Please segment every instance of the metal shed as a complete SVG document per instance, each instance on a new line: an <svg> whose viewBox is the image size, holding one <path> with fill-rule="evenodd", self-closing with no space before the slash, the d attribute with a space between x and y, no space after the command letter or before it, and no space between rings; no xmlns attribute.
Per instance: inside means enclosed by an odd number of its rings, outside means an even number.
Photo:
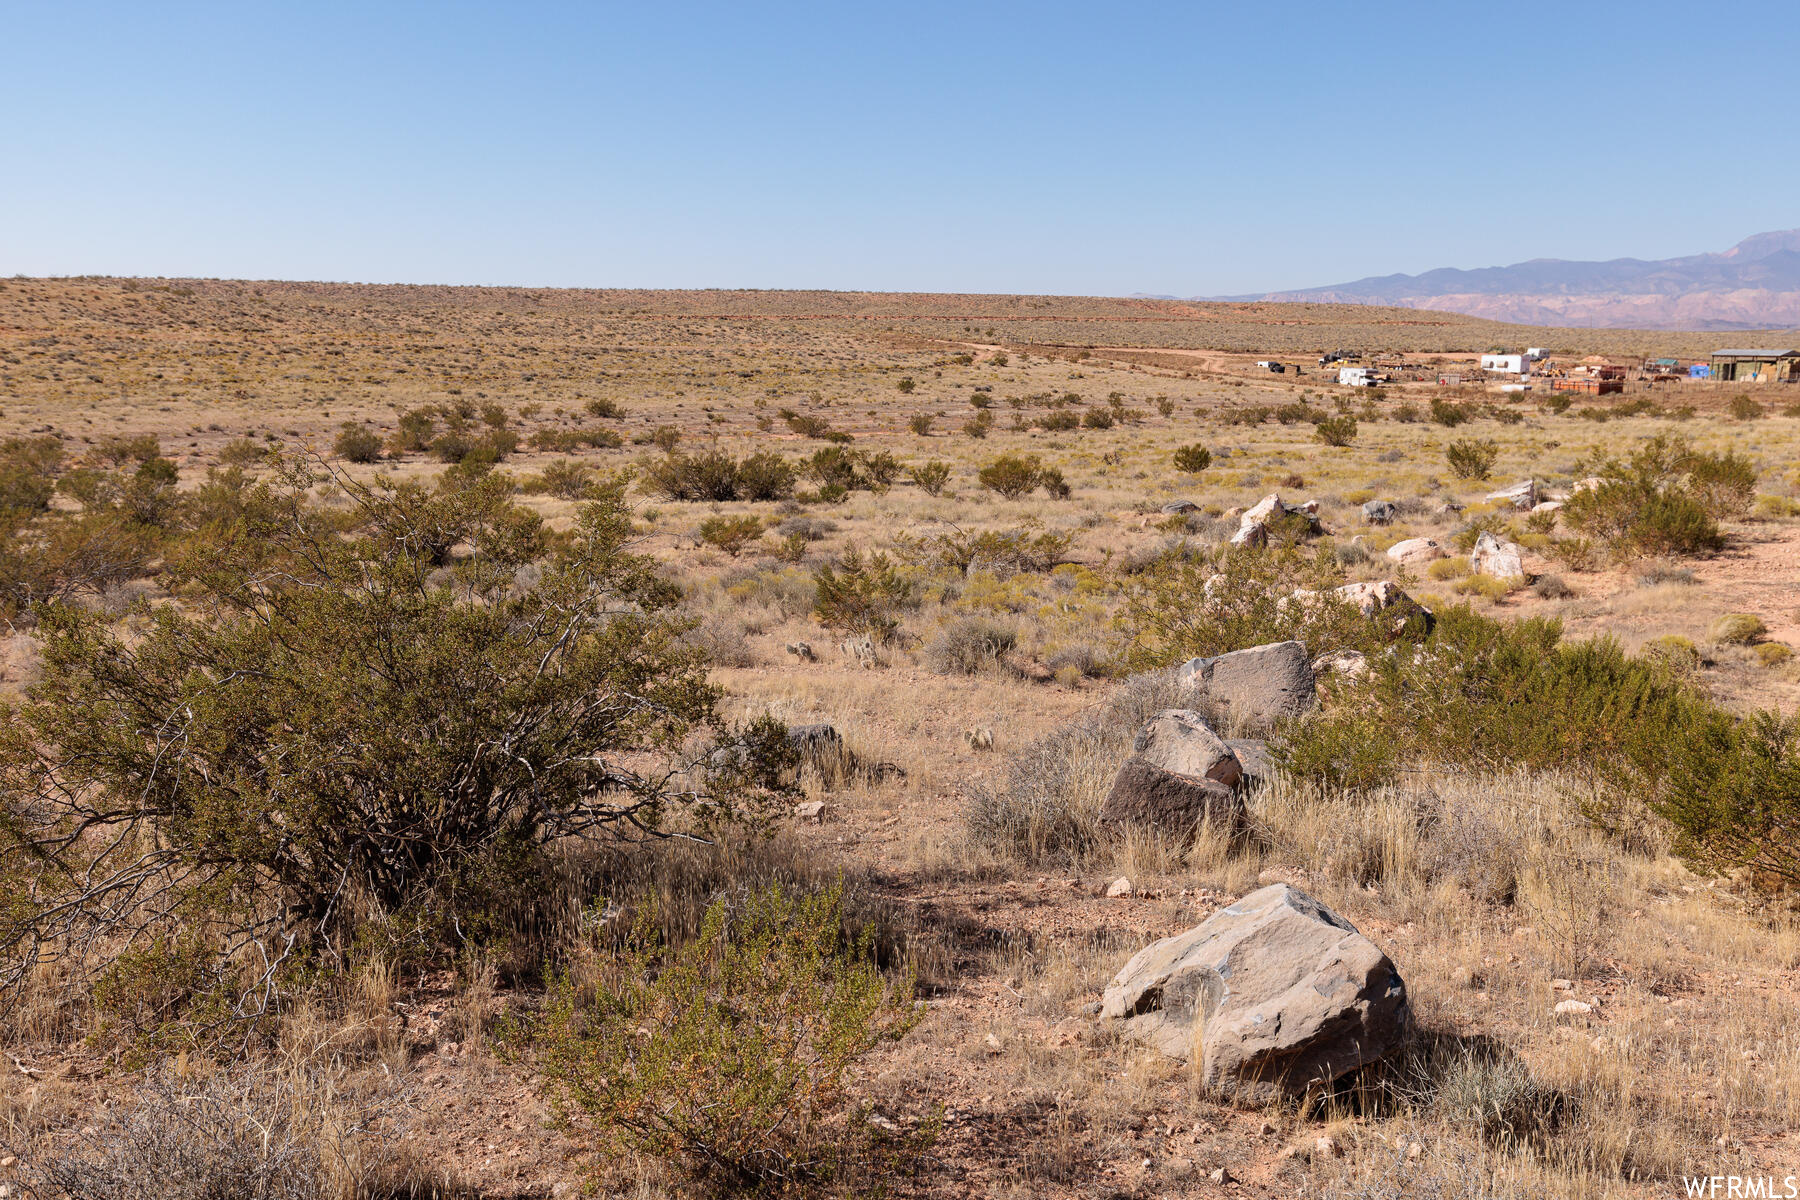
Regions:
<svg viewBox="0 0 1800 1200"><path fill-rule="evenodd" d="M1712 378L1726 382L1800 382L1800 349L1730 348L1715 351L1712 355Z"/></svg>

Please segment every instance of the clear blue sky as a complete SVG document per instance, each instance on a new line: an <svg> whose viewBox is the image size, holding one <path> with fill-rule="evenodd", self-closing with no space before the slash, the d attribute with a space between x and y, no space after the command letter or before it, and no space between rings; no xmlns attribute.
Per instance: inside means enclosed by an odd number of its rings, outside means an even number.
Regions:
<svg viewBox="0 0 1800 1200"><path fill-rule="evenodd" d="M1 0L0 274L121 274L538 285L1221 294L1332 283L1368 274L1548 258L1658 257L1723 248L1747 234L1800 225L1800 73L1793 70L1793 1L1756 3L1270 4L934 4L237 3L213 5Z"/></svg>

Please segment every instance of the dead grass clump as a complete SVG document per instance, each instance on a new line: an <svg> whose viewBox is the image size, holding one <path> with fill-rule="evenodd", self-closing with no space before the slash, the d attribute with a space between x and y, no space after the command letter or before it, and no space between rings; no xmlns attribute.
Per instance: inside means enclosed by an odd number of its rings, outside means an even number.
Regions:
<svg viewBox="0 0 1800 1200"><path fill-rule="evenodd" d="M319 1074L287 1075L245 1066L192 1077L170 1067L151 1072L133 1102L93 1118L92 1133L74 1145L21 1154L23 1176L39 1195L64 1194L74 1200L161 1200L165 1197L255 1197L261 1200L346 1200L379 1197L448 1198L462 1193L447 1180L436 1180L407 1161L396 1140L397 1129L389 1114L402 1107L394 1096L350 1096L338 1092L330 1080Z"/></svg>
<svg viewBox="0 0 1800 1200"><path fill-rule="evenodd" d="M1098 817L1117 768L1131 753L1136 732L1153 714L1169 707L1193 707L1197 698L1179 685L1171 672L1151 672L1125 682L1089 715L1027 746L1010 763L1005 780L996 787L974 786L962 816L973 839L1003 856L1029 864L1081 861L1106 840Z"/></svg>
<svg viewBox="0 0 1800 1200"><path fill-rule="evenodd" d="M974 675L997 668L1017 645L1018 635L1013 628L980 616L966 616L949 621L924 649L924 656L931 669L942 674Z"/></svg>

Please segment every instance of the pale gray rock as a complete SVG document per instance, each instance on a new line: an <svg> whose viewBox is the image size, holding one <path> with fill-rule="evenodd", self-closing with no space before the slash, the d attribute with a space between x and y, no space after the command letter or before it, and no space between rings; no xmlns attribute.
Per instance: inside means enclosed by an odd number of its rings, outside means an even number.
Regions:
<svg viewBox="0 0 1800 1200"><path fill-rule="evenodd" d="M1403 1041L1410 1019L1405 985L1390 959L1348 922L1303 892L1279 882L1252 893L1185 933L1150 944L1126 963L1103 994L1100 1019L1178 1059L1198 1062L1201 1085L1213 1093L1241 1103L1262 1103L1319 1092L1347 1073L1380 1059Z"/></svg>

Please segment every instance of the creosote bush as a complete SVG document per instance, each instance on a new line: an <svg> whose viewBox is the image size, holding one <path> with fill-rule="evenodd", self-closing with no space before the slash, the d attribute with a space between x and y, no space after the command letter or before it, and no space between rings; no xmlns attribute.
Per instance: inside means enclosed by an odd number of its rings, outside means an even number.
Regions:
<svg viewBox="0 0 1800 1200"><path fill-rule="evenodd" d="M1355 418L1347 415L1324 417L1315 424L1315 440L1325 445L1336 447L1345 447L1353 443L1358 433L1358 427Z"/></svg>
<svg viewBox="0 0 1800 1200"><path fill-rule="evenodd" d="M376 432L357 422L347 421L340 426L340 431L334 442L334 453L347 461L362 464L372 463L379 459L382 448L382 439Z"/></svg>
<svg viewBox="0 0 1800 1200"><path fill-rule="evenodd" d="M1598 483L1573 493L1561 514L1569 527L1605 546L1618 558L1697 554L1719 550L1725 543L1716 518L1746 511L1756 478L1748 462L1737 455L1713 455L1696 451L1680 438L1656 437L1622 460L1606 459L1595 472Z"/></svg>
<svg viewBox="0 0 1800 1200"><path fill-rule="evenodd" d="M1450 443L1446 450L1446 461L1453 475L1458 478L1472 480L1485 480L1489 478L1498 456L1498 444L1491 439L1457 439Z"/></svg>
<svg viewBox="0 0 1800 1200"><path fill-rule="evenodd" d="M852 546L833 563L823 564L813 575L816 591L814 613L821 624L837 633L867 635L878 641L889 641L898 627L898 612L913 600L913 585L901 575L900 570L886 554L877 552L866 555Z"/></svg>
<svg viewBox="0 0 1800 1200"><path fill-rule="evenodd" d="M98 991L129 998L137 980L166 990L143 1040L187 1045L199 1026L264 1014L297 973L384 945L396 959L429 958L482 937L494 899L527 878L538 849L557 838L661 834L670 820L704 822L755 810L781 792L768 774L747 770L716 777L711 797L694 790L685 749L698 734L755 745L745 763L769 762L782 737L771 722L734 734L719 716L703 658L684 643L677 591L651 560L626 549L635 535L620 480L604 485L553 547L536 515L513 504L499 480L364 485L315 462L287 462L271 482L238 488L203 540L171 552L167 577L183 603L150 606L129 633L84 606L38 605L42 682L0 715L0 874L9 900L0 909L0 987L15 988L41 964L55 961L73 984L104 965ZM136 952L105 965L87 951L130 937ZM318 506L308 496L323 483L341 503Z"/></svg>
<svg viewBox="0 0 1800 1200"><path fill-rule="evenodd" d="M1175 467L1184 473L1197 474L1208 468L1212 461L1212 454L1206 446L1193 444L1177 448L1173 457Z"/></svg>
<svg viewBox="0 0 1800 1200"><path fill-rule="evenodd" d="M951 474L950 464L938 460L934 460L907 468L908 477L925 493L933 497L941 496Z"/></svg>
<svg viewBox="0 0 1800 1200"><path fill-rule="evenodd" d="M846 1090L850 1072L880 1045L902 1038L922 1017L909 977L889 979L877 968L868 934L845 936L841 884L823 892L797 895L777 885L720 899L707 910L697 937L672 947L658 937L655 910L647 909L623 944L606 956L593 987L561 986L533 1034L540 1065L568 1128L594 1133L604 1144L674 1161L699 1180L732 1191L790 1191L809 1186L879 1180L914 1164L932 1141L931 1125L891 1134L871 1123Z"/></svg>
<svg viewBox="0 0 1800 1200"><path fill-rule="evenodd" d="M1008 499L1016 499L1040 487L1053 497L1062 498L1068 495L1069 489L1060 471L1053 467L1046 467L1036 455L1009 455L1000 457L979 470L977 477L982 486Z"/></svg>

